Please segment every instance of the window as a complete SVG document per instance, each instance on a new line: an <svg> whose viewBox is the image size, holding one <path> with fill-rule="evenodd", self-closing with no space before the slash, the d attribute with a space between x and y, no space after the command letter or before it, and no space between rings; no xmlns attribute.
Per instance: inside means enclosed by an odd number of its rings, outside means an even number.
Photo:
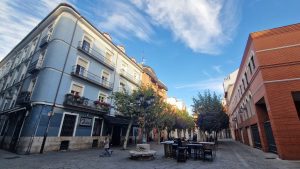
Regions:
<svg viewBox="0 0 300 169"><path fill-rule="evenodd" d="M106 52L106 58L110 61L112 61L112 56L114 55L110 52Z"/></svg>
<svg viewBox="0 0 300 169"><path fill-rule="evenodd" d="M106 102L107 98L107 95L102 93L100 93L98 97L98 100L101 102Z"/></svg>
<svg viewBox="0 0 300 169"><path fill-rule="evenodd" d="M41 68L44 61L46 50L45 50L41 51L41 52L39 56L38 61L36 66L38 67L36 68Z"/></svg>
<svg viewBox="0 0 300 169"><path fill-rule="evenodd" d="M36 82L36 78L35 78L33 79L32 79L29 85L28 90L30 92L32 92L35 86Z"/></svg>
<svg viewBox="0 0 300 169"><path fill-rule="evenodd" d="M83 95L83 91L84 87L81 85L74 83L72 83L71 90L71 94L76 95L82 96Z"/></svg>
<svg viewBox="0 0 300 169"><path fill-rule="evenodd" d="M37 38L36 38L32 41L32 45L30 51L30 55L28 56L32 56L35 50L36 45L37 41Z"/></svg>
<svg viewBox="0 0 300 169"><path fill-rule="evenodd" d="M139 80L139 76L137 71L135 71L134 74L134 79Z"/></svg>
<svg viewBox="0 0 300 169"><path fill-rule="evenodd" d="M253 70L257 67L255 65L253 55L251 58L251 61L253 69Z"/></svg>
<svg viewBox="0 0 300 169"><path fill-rule="evenodd" d="M106 71L102 71L102 77L101 78L103 83L105 83L105 84L109 82L110 74Z"/></svg>
<svg viewBox="0 0 300 169"><path fill-rule="evenodd" d="M242 81L244 90L246 90L246 86L243 78Z"/></svg>
<svg viewBox="0 0 300 169"><path fill-rule="evenodd" d="M75 73L78 75L85 76L87 75L87 71L89 63L88 61L80 57L79 57L77 61L77 63Z"/></svg>
<svg viewBox="0 0 300 169"><path fill-rule="evenodd" d="M125 71L126 72L128 67L128 63L127 65L123 60L121 66L121 71Z"/></svg>
<svg viewBox="0 0 300 169"><path fill-rule="evenodd" d="M101 132L102 123L102 119L100 119L96 117L95 116L94 121L92 133L92 136L100 136Z"/></svg>
<svg viewBox="0 0 300 169"><path fill-rule="evenodd" d="M249 62L248 64L248 69L250 70L250 74L252 74L252 68Z"/></svg>
<svg viewBox="0 0 300 169"><path fill-rule="evenodd" d="M299 121L300 119L300 91L294 91L296 92L292 92L292 95L295 106L297 113Z"/></svg>
<svg viewBox="0 0 300 169"><path fill-rule="evenodd" d="M126 90L126 86L124 82L120 82L120 91L121 91L125 92Z"/></svg>
<svg viewBox="0 0 300 169"><path fill-rule="evenodd" d="M244 75L246 80L247 86L249 83L247 75L247 72L244 73Z"/></svg>
<svg viewBox="0 0 300 169"><path fill-rule="evenodd" d="M75 132L75 129L77 121L77 115L69 114L64 114L62 127L61 128L60 136L74 136Z"/></svg>

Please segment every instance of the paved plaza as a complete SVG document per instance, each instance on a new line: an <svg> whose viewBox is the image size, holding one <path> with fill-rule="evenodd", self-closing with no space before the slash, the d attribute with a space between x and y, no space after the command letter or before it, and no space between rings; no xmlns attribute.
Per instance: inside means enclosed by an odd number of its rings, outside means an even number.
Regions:
<svg viewBox="0 0 300 169"><path fill-rule="evenodd" d="M161 145L151 144L151 148L158 152L155 159L151 161L134 161L129 159L129 150L124 151L119 148L113 148L113 157L99 157L99 155L102 150L96 149L85 150L65 152L50 152L40 155L41 154L27 155L17 155L6 151L0 150L0 168L3 169L75 169L149 169L180 169L184 168L189 169L242 169L300 169L300 161L286 161L278 159L275 154L265 153L261 151L231 140L221 140L219 144L216 157L213 162L207 161L199 161L189 160L184 163L179 163L172 159L166 159L163 155L163 146ZM134 149L134 147L130 147L130 149Z"/></svg>

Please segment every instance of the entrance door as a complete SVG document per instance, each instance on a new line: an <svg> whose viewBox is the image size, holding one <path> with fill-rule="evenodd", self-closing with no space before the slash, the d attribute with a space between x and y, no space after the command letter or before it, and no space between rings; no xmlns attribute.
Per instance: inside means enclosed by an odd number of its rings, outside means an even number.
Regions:
<svg viewBox="0 0 300 169"><path fill-rule="evenodd" d="M21 130L24 120L25 116L25 112L19 112L19 114L18 112L19 116L15 115L17 116L17 121L12 137L9 148L10 151L14 152L16 151L17 145L19 138Z"/></svg>
<svg viewBox="0 0 300 169"><path fill-rule="evenodd" d="M265 123L264 121L264 126L267 139L268 143L269 151L272 152L277 153L277 150L275 141L273 135L270 121L266 121Z"/></svg>
<svg viewBox="0 0 300 169"><path fill-rule="evenodd" d="M261 144L260 135L259 137L259 132L257 124L251 126L252 134L253 141L255 149L256 148L262 149L260 148L262 148Z"/></svg>
<svg viewBox="0 0 300 169"><path fill-rule="evenodd" d="M121 136L120 138L121 130L120 126L114 126L113 130L112 141L112 145L115 146L119 146L120 144Z"/></svg>

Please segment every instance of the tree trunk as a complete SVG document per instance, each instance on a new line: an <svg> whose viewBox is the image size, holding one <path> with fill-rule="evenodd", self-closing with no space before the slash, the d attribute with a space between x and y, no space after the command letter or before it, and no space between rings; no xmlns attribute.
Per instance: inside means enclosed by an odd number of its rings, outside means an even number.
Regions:
<svg viewBox="0 0 300 169"><path fill-rule="evenodd" d="M123 144L123 148L124 150L127 149L127 144L130 132L133 122L133 118L131 118L129 123L128 126L126 133L125 139Z"/></svg>

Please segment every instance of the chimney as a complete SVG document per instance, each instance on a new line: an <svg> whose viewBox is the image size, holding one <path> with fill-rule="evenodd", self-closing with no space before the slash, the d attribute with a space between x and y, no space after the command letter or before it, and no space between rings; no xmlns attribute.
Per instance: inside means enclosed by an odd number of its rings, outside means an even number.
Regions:
<svg viewBox="0 0 300 169"><path fill-rule="evenodd" d="M122 51L125 53L125 47L121 45L116 46Z"/></svg>
<svg viewBox="0 0 300 169"><path fill-rule="evenodd" d="M112 39L110 35L108 34L110 33L103 32L103 35L108 39L111 41L112 41Z"/></svg>

